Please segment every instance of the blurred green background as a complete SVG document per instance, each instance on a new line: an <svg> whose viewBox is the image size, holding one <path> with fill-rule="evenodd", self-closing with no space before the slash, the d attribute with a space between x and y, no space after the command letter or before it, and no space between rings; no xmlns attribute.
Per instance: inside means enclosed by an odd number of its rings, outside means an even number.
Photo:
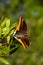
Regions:
<svg viewBox="0 0 43 65"><path fill-rule="evenodd" d="M28 30L28 32L31 38L30 39L30 44L29 48L25 50L22 46L19 48L17 52L12 54L12 55L4 58L8 59L9 63L8 65L43 65L43 0L0 0L0 19L5 18L6 18L6 17L11 19L13 23L16 19L17 22L20 16L23 16L26 21ZM0 65L4 65L6 64L0 63Z"/></svg>

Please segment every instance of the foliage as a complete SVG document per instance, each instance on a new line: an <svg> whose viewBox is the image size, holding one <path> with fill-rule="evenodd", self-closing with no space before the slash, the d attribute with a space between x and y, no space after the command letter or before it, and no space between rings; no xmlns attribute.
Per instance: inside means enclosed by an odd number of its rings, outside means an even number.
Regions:
<svg viewBox="0 0 43 65"><path fill-rule="evenodd" d="M13 33L16 26L17 26L17 22L14 24L15 23L11 24L10 19L5 18L0 24L0 55L6 54L4 55L6 55L10 53L10 44L12 44L12 40L11 37ZM10 25L11 25L11 26L10 27Z"/></svg>

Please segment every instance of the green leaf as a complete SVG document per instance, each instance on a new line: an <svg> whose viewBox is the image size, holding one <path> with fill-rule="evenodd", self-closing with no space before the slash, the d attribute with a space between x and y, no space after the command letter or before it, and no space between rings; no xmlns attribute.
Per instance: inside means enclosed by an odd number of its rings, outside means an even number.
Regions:
<svg viewBox="0 0 43 65"><path fill-rule="evenodd" d="M10 55L16 52L19 48L18 46L17 48L13 48L10 52L9 55Z"/></svg>
<svg viewBox="0 0 43 65"><path fill-rule="evenodd" d="M17 26L17 21L15 24L14 22L10 28L10 30L11 30Z"/></svg>
<svg viewBox="0 0 43 65"><path fill-rule="evenodd" d="M11 41L10 40L10 36L7 36L7 42Z"/></svg>
<svg viewBox="0 0 43 65"><path fill-rule="evenodd" d="M0 27L0 38L2 34L2 29Z"/></svg>
<svg viewBox="0 0 43 65"><path fill-rule="evenodd" d="M6 23L6 27L9 27L10 25L10 19L7 19Z"/></svg>
<svg viewBox="0 0 43 65"><path fill-rule="evenodd" d="M2 47L2 43L0 43L0 47Z"/></svg>
<svg viewBox="0 0 43 65"><path fill-rule="evenodd" d="M7 28L5 27L1 30L3 30L3 34L6 34L7 32Z"/></svg>
<svg viewBox="0 0 43 65"><path fill-rule="evenodd" d="M5 55L9 55L10 48L10 44L7 48L7 45L5 45L2 49L2 55L4 52Z"/></svg>
<svg viewBox="0 0 43 65"><path fill-rule="evenodd" d="M9 61L7 59L0 57L0 62L1 62L5 64L9 64Z"/></svg>
<svg viewBox="0 0 43 65"><path fill-rule="evenodd" d="M9 35L11 35L15 32L14 31L13 29Z"/></svg>
<svg viewBox="0 0 43 65"><path fill-rule="evenodd" d="M3 33L4 35L5 33L5 35L9 33L9 28L5 27L2 29Z"/></svg>
<svg viewBox="0 0 43 65"><path fill-rule="evenodd" d="M3 28L6 22L7 18L5 18L5 19L1 24L1 25Z"/></svg>

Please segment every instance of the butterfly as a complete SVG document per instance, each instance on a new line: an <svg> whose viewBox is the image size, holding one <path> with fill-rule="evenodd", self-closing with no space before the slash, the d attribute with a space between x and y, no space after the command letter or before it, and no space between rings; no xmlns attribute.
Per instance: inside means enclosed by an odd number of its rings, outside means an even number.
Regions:
<svg viewBox="0 0 43 65"><path fill-rule="evenodd" d="M19 41L23 46L24 48L28 48L29 44L29 36L27 30L27 26L25 21L22 16L21 18L20 16L19 22L17 26L15 32L14 30L13 36L17 41L18 39L18 43Z"/></svg>

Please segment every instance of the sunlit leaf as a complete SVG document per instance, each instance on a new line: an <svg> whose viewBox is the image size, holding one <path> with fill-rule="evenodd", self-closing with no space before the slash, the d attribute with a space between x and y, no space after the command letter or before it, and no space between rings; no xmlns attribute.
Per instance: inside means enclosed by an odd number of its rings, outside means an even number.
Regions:
<svg viewBox="0 0 43 65"><path fill-rule="evenodd" d="M1 24L2 28L4 26L7 20L7 18L5 18L3 22Z"/></svg>
<svg viewBox="0 0 43 65"><path fill-rule="evenodd" d="M2 34L2 29L0 27L0 38Z"/></svg>
<svg viewBox="0 0 43 65"><path fill-rule="evenodd" d="M11 36L14 32L14 31L13 29L10 34Z"/></svg>
<svg viewBox="0 0 43 65"><path fill-rule="evenodd" d="M9 61L7 59L0 57L0 62L1 62L5 64L9 64Z"/></svg>
<svg viewBox="0 0 43 65"><path fill-rule="evenodd" d="M7 28L5 26L3 29L3 34L6 34L7 32Z"/></svg>
<svg viewBox="0 0 43 65"><path fill-rule="evenodd" d="M2 47L2 43L0 43L0 47Z"/></svg>
<svg viewBox="0 0 43 65"><path fill-rule="evenodd" d="M17 25L17 21L16 23L13 23L10 28L10 30L14 29Z"/></svg>
<svg viewBox="0 0 43 65"><path fill-rule="evenodd" d="M6 27L9 27L10 25L10 19L7 19L6 23Z"/></svg>
<svg viewBox="0 0 43 65"><path fill-rule="evenodd" d="M10 46L5 45L2 49L2 54L5 53L3 54L8 55L10 50Z"/></svg>
<svg viewBox="0 0 43 65"><path fill-rule="evenodd" d="M10 36L7 36L7 41L9 44L10 38Z"/></svg>

